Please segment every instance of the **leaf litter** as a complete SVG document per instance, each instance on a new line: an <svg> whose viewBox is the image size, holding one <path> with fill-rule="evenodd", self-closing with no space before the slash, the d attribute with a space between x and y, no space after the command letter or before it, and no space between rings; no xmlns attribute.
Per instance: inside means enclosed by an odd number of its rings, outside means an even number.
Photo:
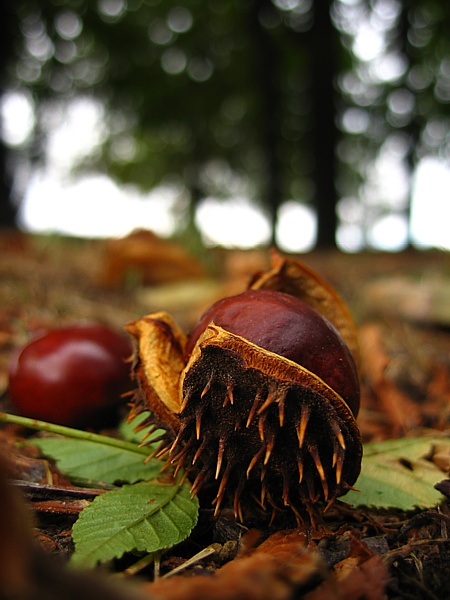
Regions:
<svg viewBox="0 0 450 600"><path fill-rule="evenodd" d="M403 320L400 303L396 314L385 316L364 300L365 289L361 282L398 269L415 276L423 270L446 273L442 255L407 254L391 257L389 264L371 257L350 257L312 255L310 264L344 292L359 317L364 370L362 410L358 419L365 444L364 470L356 485L360 492L352 492L328 511L325 521L331 531L302 538L298 529L246 531L225 514L215 521L207 510L200 508L197 524L186 538L173 546L150 553L154 560L141 570L138 578L128 577L125 589L96 572L85 581L83 571L71 578L72 570L46 562L51 551L66 560L73 554L73 534L81 507L90 507L122 489L102 473L75 472L73 484L64 466L44 457L35 445L16 447L14 442L39 438L20 427L9 425L0 427L0 442L9 462L8 491L1 495L0 533L12 552L0 554L0 578L14 588L19 580L42 596L43 580L33 575L39 563L56 598L66 594L68 587L88 597L99 585L103 593L95 597L192 598L331 598L405 598L444 597L450 583L450 544L447 533L450 522L448 468L450 413L448 330L439 323L414 323L409 312ZM119 325L144 312L137 299L146 295L137 290L101 290L92 261L85 261L90 273L84 272L83 246L69 241L39 242L39 251L29 240L18 258L9 256L7 265L0 259L3 280L10 284L2 289L2 306L0 310L0 378L3 388L1 409L8 409L5 369L10 351L24 340L24 332L62 320L97 316ZM108 559L106 569L126 573L128 567L144 557L127 552L120 558ZM34 515L34 540L26 520L13 517L28 513L17 493L17 487ZM188 562L207 547L215 550L197 562ZM30 272L43 286L26 287ZM73 270L66 258L72 252L76 257ZM91 258L93 241L88 243L85 251ZM64 301L73 288L72 303ZM129 488L139 488L151 483L143 482ZM126 474L132 478L132 467Z"/></svg>

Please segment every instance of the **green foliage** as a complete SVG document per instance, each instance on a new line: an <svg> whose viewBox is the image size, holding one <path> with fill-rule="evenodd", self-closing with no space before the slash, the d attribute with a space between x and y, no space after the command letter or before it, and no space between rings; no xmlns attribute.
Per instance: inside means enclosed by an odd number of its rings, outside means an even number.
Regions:
<svg viewBox="0 0 450 600"><path fill-rule="evenodd" d="M187 537L196 523L198 506L198 501L190 498L187 486L181 486L175 481L168 482L145 482L133 485L126 485L116 491L111 491L97 497L88 508L83 510L73 528L73 538L76 549L71 561L74 566L94 567L98 562L102 563L115 558L120 558L124 553L133 551L151 553L169 548L182 541Z"/></svg>
<svg viewBox="0 0 450 600"><path fill-rule="evenodd" d="M114 4L81 0L24 1L13 3L6 29L10 42L4 52L5 89L25 91L35 102L36 128L28 143L30 162L46 153L37 147L45 138L62 102L86 95L98 101L104 111L105 136L100 146L78 166L90 171L99 170L146 189L169 181L189 192L193 203L212 194L227 198L244 195L260 200L273 212L286 198L310 203L320 191L320 181L338 179L340 197L366 204L358 223L365 229L389 208L385 190L381 187L376 198L364 198L372 164L385 146L405 155L404 165L412 170L418 158L433 154L445 158L449 152L450 88L448 69L450 13L448 2L417 0L412 8L406 0L391 3L386 14L368 0L333 2L329 29L322 31L318 3L239 2L183 0L148 1L134 0ZM370 23L382 45L372 59L358 55L362 32ZM336 174L317 171L331 154L339 166ZM332 186L328 196L318 199L333 211ZM331 65L329 69L316 68L318 55ZM327 51L328 38L333 38L332 52ZM350 209L352 223L356 210Z"/></svg>
<svg viewBox="0 0 450 600"><path fill-rule="evenodd" d="M134 551L152 554L171 547L187 538L198 520L198 500L190 496L189 485L173 478L169 468L163 478L160 474L163 463L155 459L146 460L154 449L153 445L143 448L137 443L146 432L146 427L138 435L133 428L147 418L148 413L142 414L129 423L123 423L120 428L122 435L132 441L122 440L0 412L0 422L12 423L65 437L34 438L28 441L40 447L43 453L55 459L60 469L70 477L86 483L90 480L108 483L142 481L111 490L99 495L92 503L81 512L73 527L75 550L71 560L74 565L88 567L120 557L125 553Z"/></svg>
<svg viewBox="0 0 450 600"><path fill-rule="evenodd" d="M127 2L113 14L108 13L106 4L81 0L63 3L54 0L38 5L32 0L20 2L19 19L24 26L16 31L15 55L11 70L11 87L31 90L37 107L45 107L85 95L100 101L104 114L106 135L100 147L78 165L81 169L107 172L121 182L136 184L144 189L151 189L161 183L176 182L194 200L216 194L226 198L244 195L267 202L272 152L284 158L277 168L283 171L280 193L286 198L292 197L291 185L307 190L309 151L299 143L310 125L307 107L311 105L307 95L309 68L302 41L295 28L299 21L311 21L310 17L281 10L269 1L265 7L254 3L193 1ZM35 129L40 139L48 132L45 116ZM36 35L45 50L38 54L32 41ZM264 14L265 25L261 26L260 11Z"/></svg>
<svg viewBox="0 0 450 600"><path fill-rule="evenodd" d="M154 459L144 463L145 457L140 453L129 450L103 445L96 442L52 437L32 439L32 443L40 448L44 455L54 458L59 469L75 482L102 482L108 484L115 484L119 482L133 483L140 480L147 480L158 476L161 469L161 461Z"/></svg>
<svg viewBox="0 0 450 600"><path fill-rule="evenodd" d="M145 464L142 450L137 443L124 441L122 449L120 440L97 435L90 439L91 434L0 412L0 421L18 424L55 433L63 431L75 439L53 438L42 438L30 440L46 454L54 457L61 469L73 478L99 480L112 484L118 480L129 481L146 480L132 485L127 484L99 495L80 515L73 528L75 548L72 563L77 566L91 567L120 557L127 552L143 552L152 554L171 547L187 538L196 524L199 506L196 498L191 498L188 484L181 485L168 474L165 478L157 479L162 463L154 459ZM432 507L442 500L441 494L433 486L447 476L432 460L436 452L450 455L450 438L436 436L397 439L365 444L361 474L356 484L359 491L351 491L340 499L352 505L386 509L393 508L407 511ZM122 434L132 440L137 439L134 430L135 423L121 425ZM147 415L141 415L137 421L145 419Z"/></svg>
<svg viewBox="0 0 450 600"><path fill-rule="evenodd" d="M431 456L434 444L446 448L450 455L450 439L435 437L425 437L423 438L406 438L366 444L364 450L361 474L356 484L357 491L351 491L340 499L355 506L365 506L381 508L396 508L406 511L418 508L429 508L442 500L442 496L433 486L446 477L445 473L426 457Z"/></svg>

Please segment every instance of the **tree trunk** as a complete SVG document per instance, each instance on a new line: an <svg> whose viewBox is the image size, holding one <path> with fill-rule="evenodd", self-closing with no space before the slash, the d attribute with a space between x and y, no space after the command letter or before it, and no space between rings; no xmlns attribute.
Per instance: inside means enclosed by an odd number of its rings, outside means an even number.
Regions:
<svg viewBox="0 0 450 600"><path fill-rule="evenodd" d="M265 175L267 182L267 186L262 198L264 205L268 210L271 223L271 246L277 246L276 233L278 210L283 198L281 168L278 150L280 131L280 84L278 76L280 70L277 50L269 32L261 24L260 15L263 10L272 7L270 0L256 0L250 5L249 14L249 28L254 46L253 51L256 58L255 71L255 79L261 102L261 127L263 132L262 147L266 171Z"/></svg>
<svg viewBox="0 0 450 600"><path fill-rule="evenodd" d="M15 228L17 225L17 207L13 201L11 181L7 169L7 150L4 144L0 142L0 228Z"/></svg>
<svg viewBox="0 0 450 600"><path fill-rule="evenodd" d="M318 229L316 247L323 249L336 247L337 216L336 212L337 202L336 177L336 158L335 153L338 140L338 131L336 123L336 114L335 91L334 85L337 69L338 35L332 23L330 11L332 4L331 0L318 0L314 5L314 24L310 33L311 94L312 100L313 122L311 149L314 161L313 174L318 224Z"/></svg>

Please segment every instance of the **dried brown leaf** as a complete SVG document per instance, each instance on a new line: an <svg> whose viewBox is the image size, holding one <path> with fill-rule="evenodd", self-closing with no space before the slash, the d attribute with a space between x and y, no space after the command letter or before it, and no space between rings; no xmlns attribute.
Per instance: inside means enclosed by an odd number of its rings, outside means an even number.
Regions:
<svg viewBox="0 0 450 600"><path fill-rule="evenodd" d="M165 240L156 236L152 231L140 229L135 231L123 238L108 240L105 245L104 258L100 280L102 284L112 287L125 283L130 277L134 277L137 281L150 285L176 281L180 281L204 276L204 269L200 261L192 256L180 245L172 241Z"/></svg>
<svg viewBox="0 0 450 600"><path fill-rule="evenodd" d="M388 570L380 556L373 556L361 564L353 564L346 569L344 575L340 574L333 575L329 578L318 588L304 596L305 600L386 600L385 590L389 577Z"/></svg>
<svg viewBox="0 0 450 600"><path fill-rule="evenodd" d="M312 545L308 545L306 536L298 530L276 532L249 555L235 559L216 571L213 576L179 577L159 580L151 584L144 584L143 588L151 595L161 600L224 600L288 600L298 596L301 590L320 578L324 568L321 560Z"/></svg>
<svg viewBox="0 0 450 600"><path fill-rule="evenodd" d="M422 424L422 416L420 406L409 398L387 375L387 370L391 360L383 338L383 329L375 324L367 324L360 329L360 336L362 359L366 381L381 408L387 416L391 424L392 432L398 435Z"/></svg>
<svg viewBox="0 0 450 600"><path fill-rule="evenodd" d="M351 535L348 556L334 566L333 573L315 590L305 596L305 600L384 600L386 586L389 576L388 570L380 556L376 556L359 537Z"/></svg>

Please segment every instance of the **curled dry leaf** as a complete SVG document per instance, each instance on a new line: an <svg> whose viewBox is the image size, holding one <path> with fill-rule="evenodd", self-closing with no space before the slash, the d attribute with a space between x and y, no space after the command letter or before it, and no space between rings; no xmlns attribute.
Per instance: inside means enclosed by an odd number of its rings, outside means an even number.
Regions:
<svg viewBox="0 0 450 600"><path fill-rule="evenodd" d="M155 285L170 282L198 279L204 275L205 271L201 263L194 257L188 254L186 250L178 244L161 238L149 230L139 229L122 238L108 240L105 245L100 280L102 284L111 287L117 286L125 283L134 277L135 280L148 285Z"/></svg>
<svg viewBox="0 0 450 600"><path fill-rule="evenodd" d="M259 274L245 293L218 301L204 314L188 339L168 314L159 311L131 323L126 328L136 342L135 374L139 387L135 397L133 415L150 409L157 426L167 428L168 434L159 455L167 454L167 465L183 468L193 481L192 494L196 494L208 484L213 485L215 514L224 506L232 506L236 519L273 518L283 510L293 514L299 523L317 521L317 501L332 502L353 486L359 474L362 454L361 438L355 421L359 408L359 384L356 365L351 351L357 352L356 329L345 305L334 290L299 262L273 254L273 267L267 273Z"/></svg>

